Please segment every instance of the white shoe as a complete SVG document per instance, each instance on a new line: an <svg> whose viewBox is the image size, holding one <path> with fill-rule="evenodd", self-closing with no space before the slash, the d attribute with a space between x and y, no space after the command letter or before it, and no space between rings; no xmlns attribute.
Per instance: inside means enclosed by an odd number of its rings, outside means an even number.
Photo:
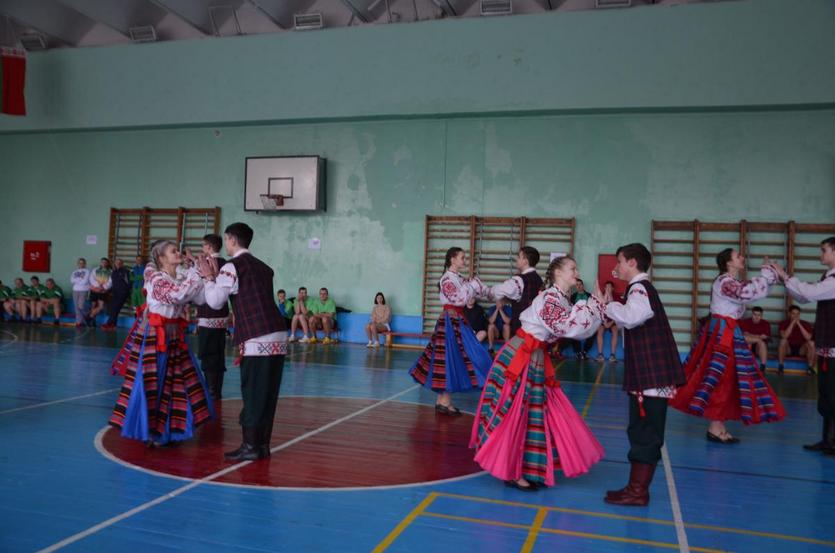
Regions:
<svg viewBox="0 0 835 553"><path fill-rule="evenodd" d="M296 340L295 336L290 336L288 339L288 343L291 343L296 341Z"/></svg>
<svg viewBox="0 0 835 553"><path fill-rule="evenodd" d="M301 343L309 343L310 341L310 339L306 336L305 336L298 341Z"/></svg>
<svg viewBox="0 0 835 553"><path fill-rule="evenodd" d="M369 347L373 347L373 342L371 341L369 341L366 346L366 347L371 348Z"/></svg>
<svg viewBox="0 0 835 553"><path fill-rule="evenodd" d="M372 347L376 348L380 346L380 343L378 342L373 342L372 345Z"/></svg>

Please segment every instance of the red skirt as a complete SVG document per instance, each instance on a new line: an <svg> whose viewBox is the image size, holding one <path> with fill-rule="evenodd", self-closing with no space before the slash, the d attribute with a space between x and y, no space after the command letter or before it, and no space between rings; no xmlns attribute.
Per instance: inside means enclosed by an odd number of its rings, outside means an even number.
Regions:
<svg viewBox="0 0 835 553"><path fill-rule="evenodd" d="M684 370L688 382L677 390L675 397L669 401L671 406L685 413L717 421L740 420L746 425L780 421L786 416L785 410L775 393L758 369L752 353L735 319L714 315L700 332L699 336L685 363Z"/></svg>

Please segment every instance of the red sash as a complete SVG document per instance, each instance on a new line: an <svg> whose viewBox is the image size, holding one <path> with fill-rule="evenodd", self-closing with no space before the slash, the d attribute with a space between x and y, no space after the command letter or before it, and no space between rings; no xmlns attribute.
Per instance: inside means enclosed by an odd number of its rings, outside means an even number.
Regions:
<svg viewBox="0 0 835 553"><path fill-rule="evenodd" d="M161 315L152 312L148 317L149 324L156 329L157 341L157 350L163 352L167 352L167 340L165 326L173 324L177 326L177 336L180 340L184 339L183 331L188 327L189 322L183 318L171 319L162 317Z"/></svg>
<svg viewBox="0 0 835 553"><path fill-rule="evenodd" d="M545 376L545 385L549 387L559 387L559 382L556 377L554 368L552 364L548 350L549 344L541 341L532 335L520 328L516 334L518 337L523 338L524 342L519 346L505 372L505 378L512 381L517 380L522 371L529 363L533 352L537 349L542 349L544 354Z"/></svg>
<svg viewBox="0 0 835 553"><path fill-rule="evenodd" d="M450 310L455 311L459 316L463 316L464 312L463 310L463 306L458 306L447 304L446 303L443 307L443 311Z"/></svg>

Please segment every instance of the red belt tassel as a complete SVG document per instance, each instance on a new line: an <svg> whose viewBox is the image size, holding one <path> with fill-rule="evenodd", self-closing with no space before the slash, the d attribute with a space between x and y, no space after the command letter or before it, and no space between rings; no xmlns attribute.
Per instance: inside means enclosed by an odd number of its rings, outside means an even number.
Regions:
<svg viewBox="0 0 835 553"><path fill-rule="evenodd" d="M167 340L165 328L166 324L172 324L177 325L177 337L183 340L183 330L188 327L189 322L182 318L174 319L165 318L155 313L151 313L148 317L149 324L156 329L157 341L157 350L161 352L167 352Z"/></svg>
<svg viewBox="0 0 835 553"><path fill-rule="evenodd" d="M646 412L644 408L643 402L644 398L643 394L639 392L637 395L637 398L639 406L639 414L640 418L646 418Z"/></svg>

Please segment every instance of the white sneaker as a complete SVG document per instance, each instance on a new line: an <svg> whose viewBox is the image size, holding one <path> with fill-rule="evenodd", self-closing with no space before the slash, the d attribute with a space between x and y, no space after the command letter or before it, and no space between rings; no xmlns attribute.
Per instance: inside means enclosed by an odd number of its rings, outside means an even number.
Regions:
<svg viewBox="0 0 835 553"><path fill-rule="evenodd" d="M372 345L372 347L376 348L380 346L380 343L378 342L373 342Z"/></svg>
<svg viewBox="0 0 835 553"><path fill-rule="evenodd" d="M288 337L288 343L291 343L296 341L296 337L291 335L291 336Z"/></svg>
<svg viewBox="0 0 835 553"><path fill-rule="evenodd" d="M373 342L371 341L369 341L366 346L366 347L371 348L369 347L373 347Z"/></svg>
<svg viewBox="0 0 835 553"><path fill-rule="evenodd" d="M310 339L306 336L305 336L298 341L301 343L309 343L310 341Z"/></svg>

